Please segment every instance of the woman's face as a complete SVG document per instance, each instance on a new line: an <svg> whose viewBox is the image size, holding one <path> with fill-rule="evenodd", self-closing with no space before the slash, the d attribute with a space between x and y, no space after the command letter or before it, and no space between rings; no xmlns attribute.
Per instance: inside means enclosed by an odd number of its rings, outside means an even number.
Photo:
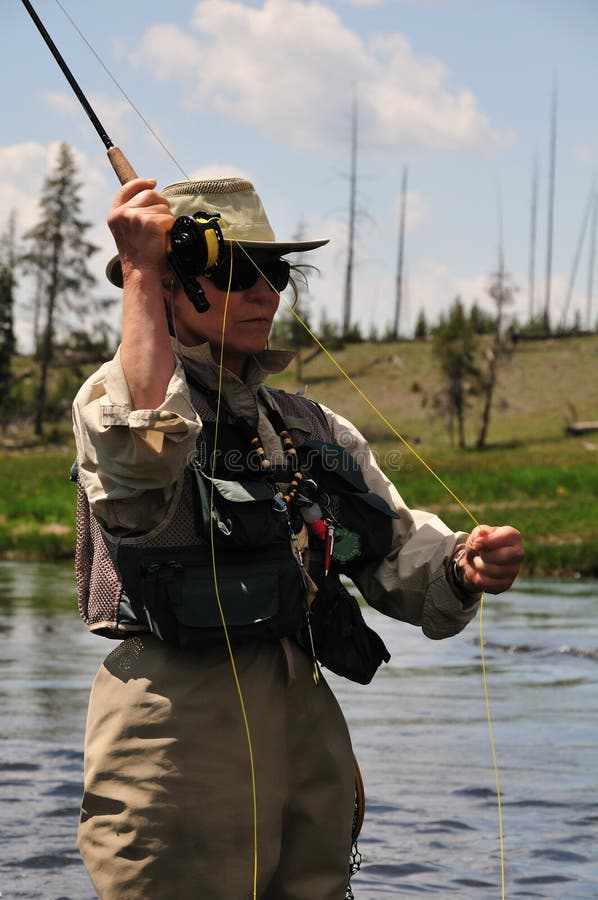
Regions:
<svg viewBox="0 0 598 900"><path fill-rule="evenodd" d="M173 299L177 338L186 346L194 346L208 340L215 362L220 360L223 326L225 330L223 364L237 376L242 377L245 365L249 357L265 348L274 316L279 304L279 295L260 276L252 287L239 291L231 291L226 305L227 292L216 289L210 279L202 277L197 278L210 305L206 312L198 313L177 281ZM223 320L226 306L226 321Z"/></svg>

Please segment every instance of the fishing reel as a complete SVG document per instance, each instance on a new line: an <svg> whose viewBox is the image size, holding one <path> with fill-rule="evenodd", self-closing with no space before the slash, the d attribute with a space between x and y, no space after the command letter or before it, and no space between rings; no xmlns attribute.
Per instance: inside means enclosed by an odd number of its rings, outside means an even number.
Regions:
<svg viewBox="0 0 598 900"><path fill-rule="evenodd" d="M209 310L209 303L196 277L208 274L216 268L220 262L224 239L218 221L218 213L214 215L198 210L193 216L183 215L176 219L169 234L169 249L167 255L168 263L181 282L186 294L198 313Z"/></svg>

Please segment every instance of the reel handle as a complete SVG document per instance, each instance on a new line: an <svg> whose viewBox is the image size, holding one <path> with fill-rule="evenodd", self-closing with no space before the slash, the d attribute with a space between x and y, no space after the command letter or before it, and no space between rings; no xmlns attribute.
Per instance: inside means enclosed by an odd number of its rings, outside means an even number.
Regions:
<svg viewBox="0 0 598 900"><path fill-rule="evenodd" d="M119 148L115 146L111 146L107 152L108 157L113 169L122 185L139 177Z"/></svg>

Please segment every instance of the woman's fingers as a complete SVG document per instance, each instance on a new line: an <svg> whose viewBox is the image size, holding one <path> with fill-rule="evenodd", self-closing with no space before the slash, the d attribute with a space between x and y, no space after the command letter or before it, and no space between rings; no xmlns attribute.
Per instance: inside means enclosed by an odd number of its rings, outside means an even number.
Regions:
<svg viewBox="0 0 598 900"><path fill-rule="evenodd" d="M155 179L135 179L121 187L116 196L108 217L108 224L114 237L121 260L124 278L132 270L153 268L161 272L165 270L166 236L174 220L168 202L164 196L155 190L156 184Z"/></svg>
<svg viewBox="0 0 598 900"><path fill-rule="evenodd" d="M475 528L467 539L465 547L464 572L466 584L470 587L490 593L499 593L509 588L517 576L524 554L521 536L518 530L511 526L493 526L481 525Z"/></svg>

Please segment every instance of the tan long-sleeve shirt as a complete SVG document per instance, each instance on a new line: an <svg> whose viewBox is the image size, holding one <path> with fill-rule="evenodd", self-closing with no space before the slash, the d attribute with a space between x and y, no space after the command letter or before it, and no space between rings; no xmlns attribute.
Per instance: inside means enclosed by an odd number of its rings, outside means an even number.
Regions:
<svg viewBox="0 0 598 900"><path fill-rule="evenodd" d="M122 535L148 533L163 519L188 462L195 456L197 439L203 425L192 405L185 370L212 389L221 390L229 407L257 426L267 455L274 462L283 455L279 439L268 419L258 391L267 376L284 370L292 355L284 351L263 351L252 359L244 382L224 369L221 378L207 345L189 348L176 345L177 364L162 404L154 410L134 410L118 353L85 382L75 398L73 412L80 480L86 491L94 514L108 531ZM381 496L400 514L393 522L394 536L392 550L381 564L365 566L355 581L368 602L383 613L418 626L431 638L443 638L457 633L475 616L479 603L475 595L465 608L446 580L446 564L456 546L465 542L466 534L452 532L436 515L409 508L379 467L364 437L345 419L322 406L331 428L333 439L357 458L369 489Z"/></svg>

